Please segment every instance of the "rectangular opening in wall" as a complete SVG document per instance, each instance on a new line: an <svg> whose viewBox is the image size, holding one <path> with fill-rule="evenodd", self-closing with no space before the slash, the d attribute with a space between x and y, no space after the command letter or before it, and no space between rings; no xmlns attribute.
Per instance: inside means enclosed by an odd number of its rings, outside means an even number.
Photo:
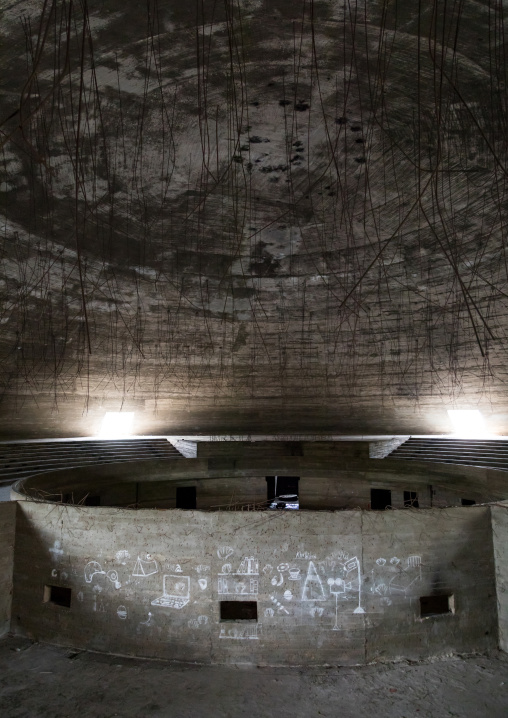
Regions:
<svg viewBox="0 0 508 718"><path fill-rule="evenodd" d="M461 499L461 504L462 506L466 506L475 505L476 504L475 500L466 499L462 498L464 499Z"/></svg>
<svg viewBox="0 0 508 718"><path fill-rule="evenodd" d="M418 508L419 506L418 496L417 492L404 491L404 507L409 507Z"/></svg>
<svg viewBox="0 0 508 718"><path fill-rule="evenodd" d="M196 509L196 487L176 487L176 508L185 509Z"/></svg>
<svg viewBox="0 0 508 718"><path fill-rule="evenodd" d="M274 476L270 477L266 477L267 487L267 498L270 503L269 506L270 509L299 509L299 505L298 488L300 477L290 476Z"/></svg>
<svg viewBox="0 0 508 718"><path fill-rule="evenodd" d="M391 507L391 490L379 489L371 489L371 510L384 510Z"/></svg>
<svg viewBox="0 0 508 718"><path fill-rule="evenodd" d="M71 602L72 589L60 586L46 585L45 584L44 589L43 601L47 603L51 603L56 605L70 608Z"/></svg>
<svg viewBox="0 0 508 718"><path fill-rule="evenodd" d="M257 621L257 601L220 601L220 621Z"/></svg>
<svg viewBox="0 0 508 718"><path fill-rule="evenodd" d="M83 502L85 506L99 506L100 504L100 496L90 496L90 495L85 498Z"/></svg>
<svg viewBox="0 0 508 718"><path fill-rule="evenodd" d="M439 595L420 597L420 614L421 618L454 613L454 597L450 594L443 594Z"/></svg>

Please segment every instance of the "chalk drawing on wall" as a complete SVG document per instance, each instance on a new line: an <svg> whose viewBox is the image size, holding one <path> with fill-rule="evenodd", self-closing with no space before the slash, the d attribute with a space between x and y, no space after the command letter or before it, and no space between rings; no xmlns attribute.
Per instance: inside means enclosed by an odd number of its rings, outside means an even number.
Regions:
<svg viewBox="0 0 508 718"><path fill-rule="evenodd" d="M292 592L290 590L286 590L283 595L283 596L285 600L290 601L292 600L293 596Z"/></svg>
<svg viewBox="0 0 508 718"><path fill-rule="evenodd" d="M386 559L382 558L378 558L377 560L376 558L376 564L379 566L384 566L386 563Z"/></svg>
<svg viewBox="0 0 508 718"><path fill-rule="evenodd" d="M299 581L301 580L300 569L295 567L291 567L290 569L289 567L289 580L292 581Z"/></svg>
<svg viewBox="0 0 508 718"><path fill-rule="evenodd" d="M239 568L237 572L238 575L258 575L259 571L259 564L257 560L253 557L244 557L241 562Z"/></svg>
<svg viewBox="0 0 508 718"><path fill-rule="evenodd" d="M390 560L390 564L395 566L399 564L400 563L400 559L399 558L394 556Z"/></svg>
<svg viewBox="0 0 508 718"><path fill-rule="evenodd" d="M137 577L147 577L156 574L159 570L158 566L157 561L152 558L148 553L146 559L142 559L138 556L137 560L133 569L132 576Z"/></svg>
<svg viewBox="0 0 508 718"><path fill-rule="evenodd" d="M61 541L59 540L55 540L53 545L49 550L50 554L55 558L59 557L60 556L64 553L62 548L61 547Z"/></svg>
<svg viewBox="0 0 508 718"><path fill-rule="evenodd" d="M178 564L176 564L175 569L175 573L183 573L181 566Z"/></svg>
<svg viewBox="0 0 508 718"><path fill-rule="evenodd" d="M198 579L198 584L201 590L205 590L207 588L208 582L206 578L202 578Z"/></svg>
<svg viewBox="0 0 508 718"><path fill-rule="evenodd" d="M258 595L259 584L258 580L254 578L246 579L240 578L236 576L227 577L219 576L218 581L218 593L221 595Z"/></svg>
<svg viewBox="0 0 508 718"><path fill-rule="evenodd" d="M122 565L126 565L126 561L130 559L130 555L129 551L125 550L120 550L115 554L115 558L117 562L121 563Z"/></svg>
<svg viewBox="0 0 508 718"><path fill-rule="evenodd" d="M264 616L267 617L273 617L274 615L274 610L271 608L266 608L264 612Z"/></svg>
<svg viewBox="0 0 508 718"><path fill-rule="evenodd" d="M86 564L84 571L85 580L87 583L91 583L93 578L95 574L103 574L107 573L103 570L101 565L96 561L91 561Z"/></svg>
<svg viewBox="0 0 508 718"><path fill-rule="evenodd" d="M272 565L268 564L264 566L263 569L262 568L264 574L266 574L270 573L273 569Z"/></svg>
<svg viewBox="0 0 508 718"><path fill-rule="evenodd" d="M421 567L422 561L421 556L417 555L412 555L407 558L407 566L412 568Z"/></svg>
<svg viewBox="0 0 508 718"><path fill-rule="evenodd" d="M389 586L390 594L401 594L406 596L410 593L414 586L420 582L422 578L421 569L422 561L420 556L412 555L407 558L407 562L405 567L399 567L399 572L390 581Z"/></svg>
<svg viewBox="0 0 508 718"><path fill-rule="evenodd" d="M96 585L93 588L93 612L105 612L104 604L99 594L103 591L102 586Z"/></svg>
<svg viewBox="0 0 508 718"><path fill-rule="evenodd" d="M188 622L188 626L192 628L199 628L204 625L208 624L208 617L205 615L200 615L198 618L194 619L190 619Z"/></svg>
<svg viewBox="0 0 508 718"><path fill-rule="evenodd" d="M259 583L258 577L259 573L259 563L257 559L245 556L241 561L236 572L232 572L232 565L228 563L223 565L221 571L218 576L218 593L221 595L258 595Z"/></svg>
<svg viewBox="0 0 508 718"><path fill-rule="evenodd" d="M258 633L261 628L261 624L254 623L256 624L240 625L221 626L219 638L224 639L234 639L241 640L258 639Z"/></svg>
<svg viewBox="0 0 508 718"><path fill-rule="evenodd" d="M55 567L51 572L51 576L55 578L58 576L58 571Z"/></svg>
<svg viewBox="0 0 508 718"><path fill-rule="evenodd" d="M280 572L279 574L279 578L278 580L276 576L272 577L271 582L272 585L278 587L282 585L284 578L283 580L283 576Z"/></svg>
<svg viewBox="0 0 508 718"><path fill-rule="evenodd" d="M84 598L84 595L82 591L79 591L77 595L77 597L78 601L83 602Z"/></svg>
<svg viewBox="0 0 508 718"><path fill-rule="evenodd" d="M308 568L307 575L304 582L302 594L302 601L315 601L313 600L321 601L326 600L326 598L321 579L317 572L313 561L310 561Z"/></svg>
<svg viewBox="0 0 508 718"><path fill-rule="evenodd" d="M331 594L335 596L335 622L332 630L339 630L338 621L338 597L339 593L345 593L346 590L351 589L351 582L347 586L342 579L338 578L328 578L327 581Z"/></svg>
<svg viewBox="0 0 508 718"><path fill-rule="evenodd" d="M208 565L200 564L195 569L197 573L205 573L210 571L210 566Z"/></svg>
<svg viewBox="0 0 508 718"><path fill-rule="evenodd" d="M315 618L320 617L322 617L324 612L324 608L319 606L312 606L310 610L310 615Z"/></svg>
<svg viewBox="0 0 508 718"><path fill-rule="evenodd" d="M148 616L146 621L141 622L140 625L152 626L154 623L153 618L153 614L150 612L148 612Z"/></svg>
<svg viewBox="0 0 508 718"><path fill-rule="evenodd" d="M86 564L84 571L84 575L86 583L92 583L94 576L99 575L103 575L107 577L114 585L116 589L121 589L121 583L119 580L119 576L117 570L111 570L107 572L102 568L101 564L96 561L91 561Z"/></svg>
<svg viewBox="0 0 508 718"><path fill-rule="evenodd" d="M284 613L288 615L290 615L288 610L273 596L269 597L271 598L272 602L276 605L278 610L282 613Z"/></svg>
<svg viewBox="0 0 508 718"><path fill-rule="evenodd" d="M153 600L150 605L179 609L182 608L188 604L190 599L190 577L180 575L163 575L163 595Z"/></svg>
<svg viewBox="0 0 508 718"><path fill-rule="evenodd" d="M126 620L128 615L126 607L124 605L120 605L117 609L117 614L118 618L122 620Z"/></svg>
<svg viewBox="0 0 508 718"><path fill-rule="evenodd" d="M226 560L234 553L234 549L229 546L222 546L217 549L217 555L219 559Z"/></svg>

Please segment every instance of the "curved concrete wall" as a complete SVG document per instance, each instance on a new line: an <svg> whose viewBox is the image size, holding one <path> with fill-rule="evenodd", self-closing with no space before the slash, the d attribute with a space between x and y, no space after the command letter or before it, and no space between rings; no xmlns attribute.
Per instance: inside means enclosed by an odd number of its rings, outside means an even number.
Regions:
<svg viewBox="0 0 508 718"><path fill-rule="evenodd" d="M268 664L353 664L402 658L416 659L455 652L483 651L497 646L497 617L490 507L382 512L246 512L152 511L70 506L20 501L16 543L12 631L34 639L105 652L190 661ZM220 621L220 601L256 601L258 621ZM421 619L419 597L438 593L453 595L454 613ZM44 600L45 586L67 587L72 593L70 609Z"/></svg>

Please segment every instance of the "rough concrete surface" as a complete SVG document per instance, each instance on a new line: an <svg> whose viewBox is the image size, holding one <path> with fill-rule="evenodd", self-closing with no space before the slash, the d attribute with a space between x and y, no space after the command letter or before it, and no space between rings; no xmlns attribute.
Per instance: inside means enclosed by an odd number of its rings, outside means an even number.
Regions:
<svg viewBox="0 0 508 718"><path fill-rule="evenodd" d="M30 639L83 649L159 659L217 664L292 665L354 665L378 660L421 659L458 653L484 652L497 647L497 615L490 513L489 507L462 507L436 512L429 510L378 512L244 512L154 511L19 502L18 508L11 631ZM257 602L257 621L228 621L221 613L222 602L237 599ZM454 596L454 611L421 619L419 597L438 593ZM46 586L64 587L72 591L70 608L43 599Z"/></svg>
<svg viewBox="0 0 508 718"><path fill-rule="evenodd" d="M281 718L372 716L435 718L454 716L462 718L505 718L508 704L508 656L502 653L464 658L453 657L435 662L390 664L358 667L319 669L235 667L216 667L137 660L68 650L9 638L0 642L0 714L5 718L64 718L68 716L103 718L118 716L141 718L193 718L200 716L223 718L274 716Z"/></svg>

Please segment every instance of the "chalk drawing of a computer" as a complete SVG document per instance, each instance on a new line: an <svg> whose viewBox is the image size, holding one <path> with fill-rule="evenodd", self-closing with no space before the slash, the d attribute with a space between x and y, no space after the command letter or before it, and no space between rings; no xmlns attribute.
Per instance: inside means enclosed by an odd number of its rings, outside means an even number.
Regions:
<svg viewBox="0 0 508 718"><path fill-rule="evenodd" d="M179 575L163 575L163 595L151 602L151 605L180 609L189 603L190 597L190 577Z"/></svg>

